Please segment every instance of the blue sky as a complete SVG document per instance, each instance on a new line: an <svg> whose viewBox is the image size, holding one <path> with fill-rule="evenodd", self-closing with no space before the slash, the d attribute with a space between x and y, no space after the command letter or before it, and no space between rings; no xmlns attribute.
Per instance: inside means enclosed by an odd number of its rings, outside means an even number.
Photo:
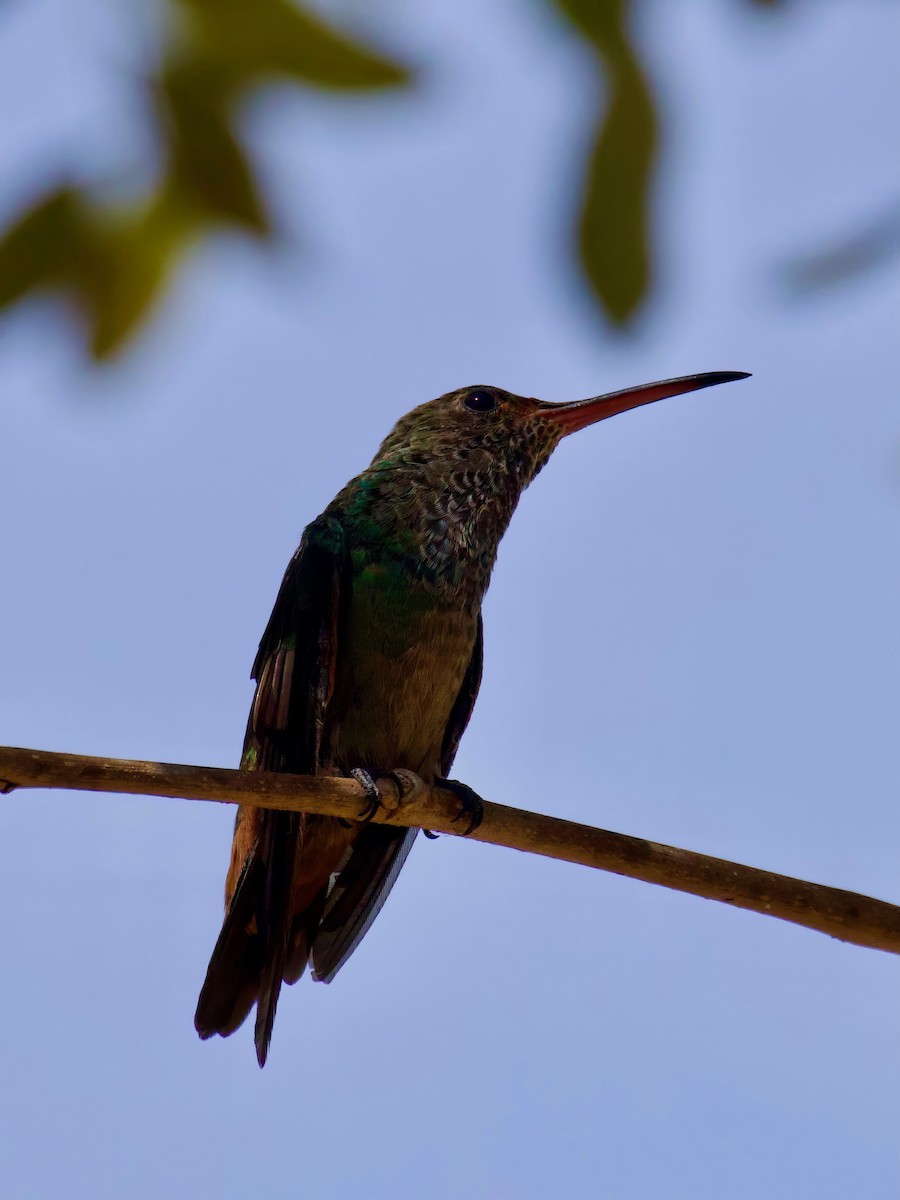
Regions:
<svg viewBox="0 0 900 1200"><path fill-rule="evenodd" d="M592 312L566 255L568 199L594 100L583 49L532 3L436 2L347 9L429 68L420 92L366 102L281 92L256 105L247 121L288 239L267 253L226 237L198 251L147 334L117 365L93 372L56 308L29 304L0 324L1 527L0 742L76 752L236 766L251 692L248 671L283 570L300 534L407 408L458 385L483 381L556 401L695 370L747 369L753 380L640 410L567 440L524 498L503 545L486 608L486 681L455 772L488 797L896 900L900 555L895 268L799 301L783 287L783 263L854 229L897 197L894 5L794 4L783 17L750 22L736 3L645 3L638 36L665 103L668 135L657 195L660 290L635 333L616 339ZM0 1002L0 1182L7 1196L339 1196L704 1198L896 1196L900 1068L897 959L751 914L577 867L447 838L417 845L383 914L334 986L299 985L283 994L268 1068L257 1071L249 1032L201 1045L192 1028L193 1007L217 930L233 814L223 807L139 798L20 791L0 804L6 984ZM0 143L0 214L10 214L59 163L109 175L140 163L147 146L124 88L143 51L123 6L44 0L2 11L0 100L8 117Z"/></svg>

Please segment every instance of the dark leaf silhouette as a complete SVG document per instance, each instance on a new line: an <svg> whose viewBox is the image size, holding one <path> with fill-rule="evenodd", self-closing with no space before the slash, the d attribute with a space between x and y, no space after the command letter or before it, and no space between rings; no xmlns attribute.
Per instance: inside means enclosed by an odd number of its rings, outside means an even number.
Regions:
<svg viewBox="0 0 900 1200"><path fill-rule="evenodd" d="M895 203L855 231L822 250L795 259L785 269L785 279L790 290L798 294L803 294L820 291L832 286L841 285L869 272L900 253L900 204Z"/></svg>

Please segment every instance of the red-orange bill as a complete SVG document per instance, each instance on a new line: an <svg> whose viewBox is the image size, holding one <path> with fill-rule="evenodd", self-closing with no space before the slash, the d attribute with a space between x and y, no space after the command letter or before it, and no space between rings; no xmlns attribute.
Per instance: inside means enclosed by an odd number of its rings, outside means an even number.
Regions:
<svg viewBox="0 0 900 1200"><path fill-rule="evenodd" d="M658 400L749 377L749 372L707 372L699 374L659 381L575 402L542 406L542 413L563 429L564 435L574 432L598 421Z"/></svg>

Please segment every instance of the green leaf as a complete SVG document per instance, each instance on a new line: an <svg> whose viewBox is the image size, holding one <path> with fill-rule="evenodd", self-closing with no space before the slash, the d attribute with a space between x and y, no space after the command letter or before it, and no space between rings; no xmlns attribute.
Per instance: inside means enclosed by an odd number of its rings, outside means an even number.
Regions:
<svg viewBox="0 0 900 1200"><path fill-rule="evenodd" d="M177 0L187 19L166 47L162 68L153 81L155 110L166 157L164 177L144 205L129 211L101 207L81 190L64 186L47 195L0 236L0 307L8 306L35 289L55 288L67 292L87 323L92 352L97 359L111 355L134 333L156 302L188 242L222 221L263 236L271 231L264 201L234 122L235 109L246 89L279 77L333 89L370 89L401 85L409 80L408 70L326 25L319 17L284 0Z"/></svg>
<svg viewBox="0 0 900 1200"><path fill-rule="evenodd" d="M411 78L408 69L364 46L326 24L316 15L284 0L180 0L194 15L194 34L204 52L226 64L247 83L257 76L286 76L320 87L338 89L371 89L403 85Z"/></svg>
<svg viewBox="0 0 900 1200"><path fill-rule="evenodd" d="M33 290L59 290L69 296L88 327L92 353L97 359L110 355L139 326L160 292L167 270L183 237L185 226L157 206L141 214L118 213L97 208L81 191L64 186L46 196L0 239L0 307L9 305Z"/></svg>
<svg viewBox="0 0 900 1200"><path fill-rule="evenodd" d="M52 284L61 285L71 276L77 247L83 237L83 209L78 192L69 187L62 187L45 197L8 229L0 241L0 307L7 307L35 288Z"/></svg>
<svg viewBox="0 0 900 1200"><path fill-rule="evenodd" d="M83 244L83 256L75 282L77 299L89 325L91 350L94 358L103 359L115 353L145 320L162 293L165 282L182 246L186 227L180 222L167 220L160 205L141 216L103 214L103 219L96 222L92 237Z"/></svg>
<svg viewBox="0 0 900 1200"><path fill-rule="evenodd" d="M232 100L228 78L214 64L192 57L171 65L164 72L159 92L168 118L169 188L189 209L193 207L202 218L233 223L259 234L269 233L269 219L243 148L231 128L229 106Z"/></svg>
<svg viewBox="0 0 900 1200"><path fill-rule="evenodd" d="M606 88L606 102L587 167L578 235L580 255L587 279L608 316L618 324L625 324L634 316L650 290L652 279L649 208L651 183L657 148L657 123L651 91L627 36L628 0L556 0L556 5L587 40L603 63Z"/></svg>

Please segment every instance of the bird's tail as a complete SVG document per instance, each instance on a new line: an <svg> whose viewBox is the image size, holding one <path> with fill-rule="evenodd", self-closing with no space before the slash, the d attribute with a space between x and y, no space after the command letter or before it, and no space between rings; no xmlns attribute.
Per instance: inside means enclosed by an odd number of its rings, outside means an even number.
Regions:
<svg viewBox="0 0 900 1200"><path fill-rule="evenodd" d="M195 1026L202 1039L217 1034L228 1036L242 1024L256 1001L255 1046L260 1067L266 1060L282 980L286 977L291 982L301 974L307 960L301 948L307 940L292 915L294 870L302 817L298 814L257 809L254 822L256 835L244 860L208 969L195 1012Z"/></svg>
<svg viewBox="0 0 900 1200"><path fill-rule="evenodd" d="M257 1003L255 1042L260 1067L266 1062L281 982L295 983L312 959L312 978L329 983L353 952L379 912L414 841L418 830L376 825L350 828L330 818L251 808L240 808L226 893L227 913L208 967L195 1014L195 1026L202 1039L233 1034Z"/></svg>

